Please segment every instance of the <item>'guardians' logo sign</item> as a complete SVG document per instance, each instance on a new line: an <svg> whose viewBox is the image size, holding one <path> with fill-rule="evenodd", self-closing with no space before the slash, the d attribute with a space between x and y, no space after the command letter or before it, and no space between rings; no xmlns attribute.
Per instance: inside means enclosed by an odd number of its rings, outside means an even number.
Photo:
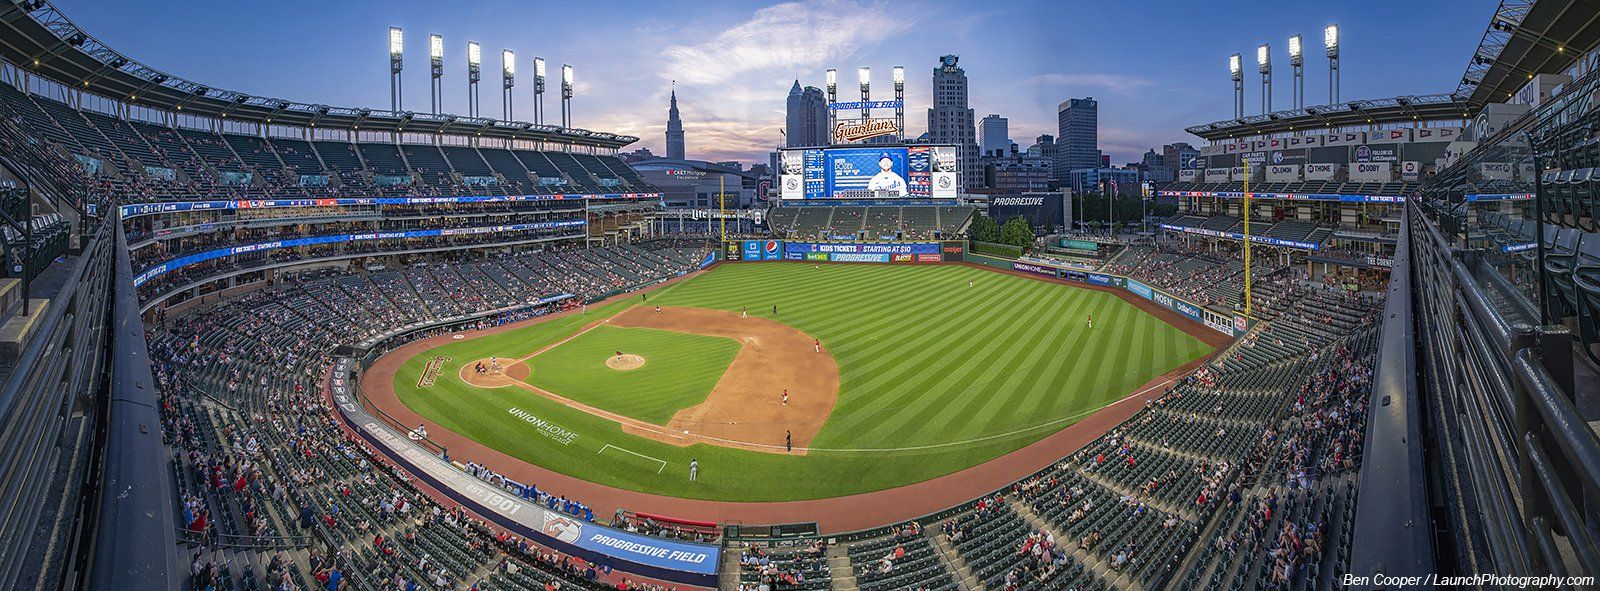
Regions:
<svg viewBox="0 0 1600 591"><path fill-rule="evenodd" d="M875 118L859 121L841 121L836 124L834 130L835 141L841 143L858 141L870 138L898 133L899 129L894 120L885 118Z"/></svg>
<svg viewBox="0 0 1600 591"><path fill-rule="evenodd" d="M442 372L444 364L450 362L451 358L447 356L435 356L427 362L417 384L417 388L425 388L433 385Z"/></svg>

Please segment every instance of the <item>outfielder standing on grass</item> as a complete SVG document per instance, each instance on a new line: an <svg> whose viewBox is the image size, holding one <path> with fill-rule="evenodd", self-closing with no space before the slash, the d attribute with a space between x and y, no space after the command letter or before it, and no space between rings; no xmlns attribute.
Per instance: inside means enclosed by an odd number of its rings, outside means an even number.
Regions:
<svg viewBox="0 0 1600 591"><path fill-rule="evenodd" d="M689 480L692 482L697 480L698 464L697 459L692 458L689 467Z"/></svg>
<svg viewBox="0 0 1600 591"><path fill-rule="evenodd" d="M1093 327L1092 314L1090 315L1086 315L1087 317L1087 328L1092 329Z"/></svg>

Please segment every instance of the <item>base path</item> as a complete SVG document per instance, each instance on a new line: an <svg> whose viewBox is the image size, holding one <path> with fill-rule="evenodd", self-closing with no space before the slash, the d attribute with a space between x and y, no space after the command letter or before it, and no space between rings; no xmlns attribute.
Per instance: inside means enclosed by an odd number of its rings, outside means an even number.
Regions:
<svg viewBox="0 0 1600 591"><path fill-rule="evenodd" d="M361 381L367 404L386 413L402 425L425 424L431 440L448 448L454 457L470 458L514 480L536 484L541 490L582 500L598 514L608 515L620 508L687 519L732 524L771 524L816 522L824 535L862 530L913 519L959 505L1006 486L1081 449L1143 408L1146 403L1216 355L1196 360L1148 382L1124 398L1032 444L979 465L922 482L873 492L824 499L772 502L739 502L687 499L609 487L534 465L451 431L423 417L400 402L392 384L397 368L414 355L454 340L449 334L409 343L377 360ZM1230 339L1176 313L1120 290L1056 280L1075 287L1115 292L1126 301L1215 346L1225 345ZM550 319L546 317L487 330L498 332ZM958 264L1037 279L1043 278L966 263Z"/></svg>
<svg viewBox="0 0 1600 591"><path fill-rule="evenodd" d="M463 382L482 388L518 387L574 409L618 423L625 433L679 446L701 443L768 453L803 455L837 402L840 381L838 367L831 355L814 347L815 339L792 327L766 318L748 317L729 311L676 307L640 308L631 308L609 319L593 321L575 334L518 359L493 358L465 364L458 371ZM677 411L666 425L653 424L577 401L529 383L529 361L602 325L645 328L727 338L740 342L741 348L702 403ZM613 370L634 370L648 361L642 357L625 353L621 357L609 356L605 363ZM487 371L475 371L480 363ZM786 446L785 435L793 442Z"/></svg>
<svg viewBox="0 0 1600 591"><path fill-rule="evenodd" d="M742 347L703 403L676 412L666 427L687 434L690 441L774 453L784 453L786 431L792 434L793 454L801 455L830 415L837 400L840 381L839 370L831 354L814 349L814 338L792 327L766 318L742 317L737 312L696 308L662 307L659 313L637 306L611 319L611 326L638 327L729 338L740 342Z"/></svg>

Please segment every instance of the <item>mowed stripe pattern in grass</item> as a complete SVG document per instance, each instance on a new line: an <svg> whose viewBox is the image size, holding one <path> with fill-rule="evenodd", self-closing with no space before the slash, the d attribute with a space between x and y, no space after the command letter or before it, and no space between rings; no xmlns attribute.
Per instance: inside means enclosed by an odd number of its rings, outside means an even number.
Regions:
<svg viewBox="0 0 1600 591"><path fill-rule="evenodd" d="M841 398L813 446L841 448L906 447L972 439L1024 429L1095 409L1125 395L1150 378L1207 352L1207 345L1108 293L1076 288L960 266L811 265L800 263L730 264L651 300L652 304L710 307L770 316L778 305L777 319L820 339L841 368ZM1088 315L1095 316L1095 329L1085 327Z"/></svg>
<svg viewBox="0 0 1600 591"><path fill-rule="evenodd" d="M648 302L639 297L483 338L448 343L411 357L397 372L393 384L405 405L450 429L534 464L605 485L665 495L732 501L771 501L819 498L872 491L926 480L979 464L1032 443L1138 388L1145 380L1206 354L1207 346L1109 294L962 266L813 265L797 263L728 264L650 295ZM584 326L641 303L737 310L746 306L752 315L771 316L774 303L780 306L778 320L820 338L839 363L843 382L839 403L806 456L765 453L703 444L680 447L623 433L618 425L519 388L479 389L455 375L461 364L491 355L520 357L572 335ZM507 412L514 407L577 434L570 443L556 442ZM454 358L433 387L415 387L426 361L437 354ZM639 396L637 388L595 389L593 396ZM696 483L686 480L689 461L698 460L702 469ZM666 463L637 459L606 446L619 447ZM1086 314L1094 314L1096 329L1083 328Z"/></svg>

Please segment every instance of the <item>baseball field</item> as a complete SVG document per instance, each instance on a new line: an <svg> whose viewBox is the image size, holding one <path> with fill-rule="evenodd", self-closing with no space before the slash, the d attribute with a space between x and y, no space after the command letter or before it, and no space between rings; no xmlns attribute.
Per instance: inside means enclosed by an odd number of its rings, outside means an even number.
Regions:
<svg viewBox="0 0 1600 591"><path fill-rule="evenodd" d="M401 404L440 427L529 463L603 485L661 495L724 501L781 501L825 498L879 490L927 480L985 462L1049 435L1132 393L1153 378L1209 354L1212 347L1108 292L1051 283L967 266L895 266L764 263L724 265L650 293L504 330L434 340L398 365L391 384ZM688 478L691 460L699 464L696 480Z"/></svg>

